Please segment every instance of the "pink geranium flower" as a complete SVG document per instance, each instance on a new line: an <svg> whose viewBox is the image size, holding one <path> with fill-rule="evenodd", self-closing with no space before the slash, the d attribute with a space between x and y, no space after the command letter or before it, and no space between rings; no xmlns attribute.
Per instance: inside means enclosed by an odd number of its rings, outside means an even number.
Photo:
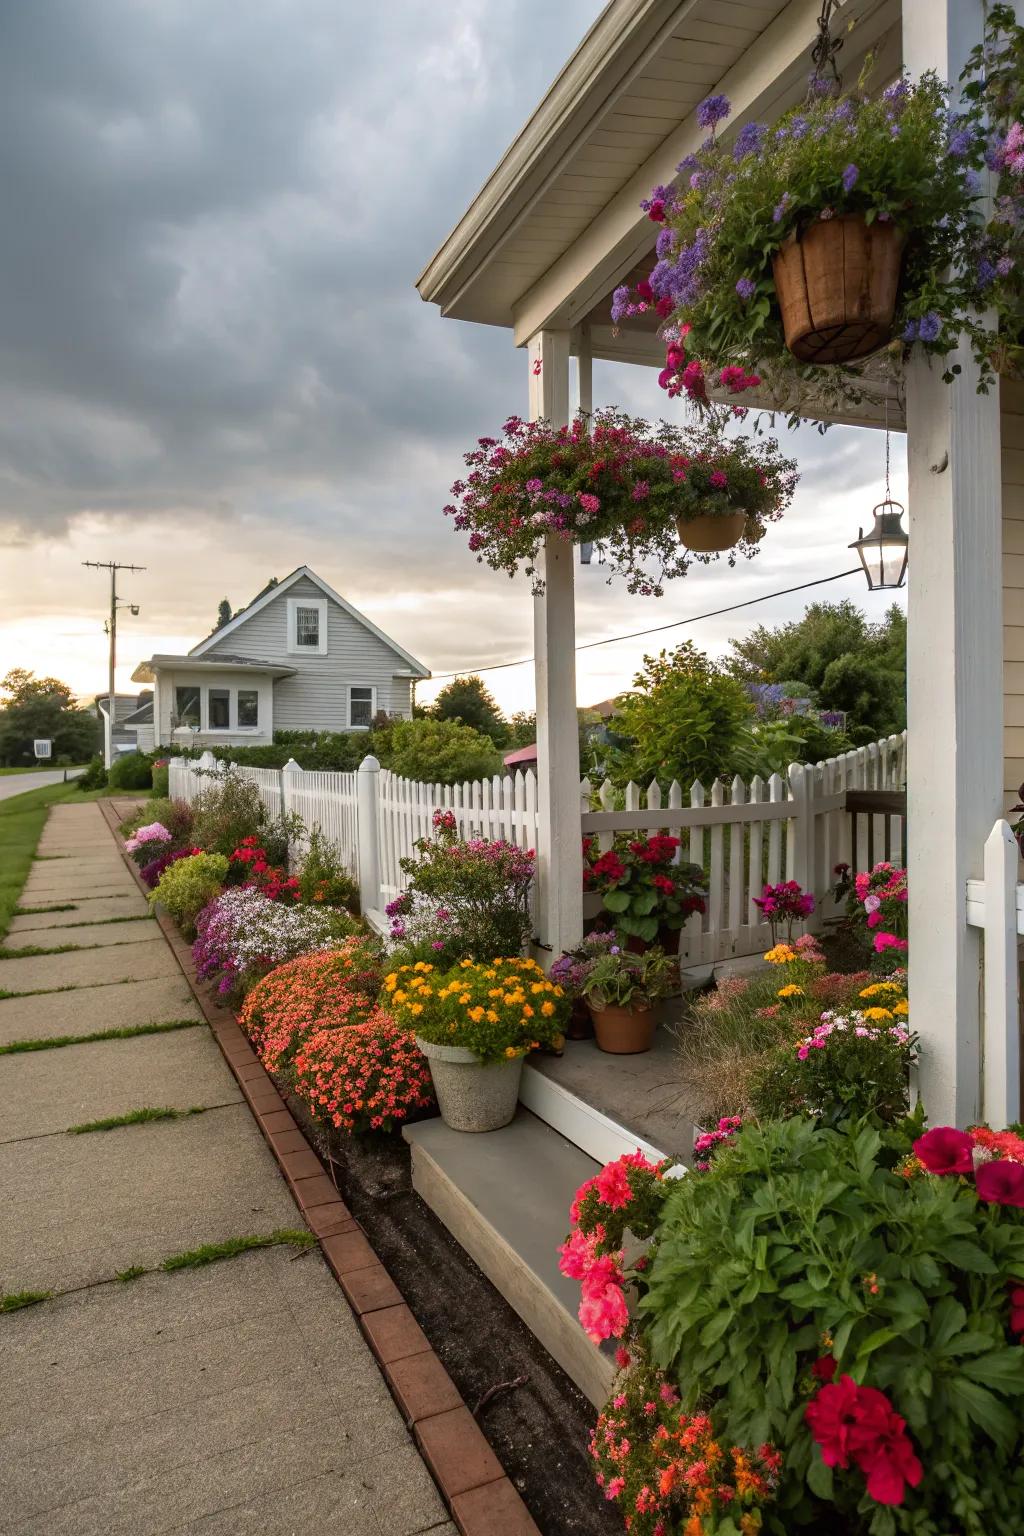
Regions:
<svg viewBox="0 0 1024 1536"><path fill-rule="evenodd" d="M937 1127L927 1132L913 1143L913 1151L926 1170L937 1175L970 1175L973 1171L973 1142L971 1136L952 1127Z"/></svg>

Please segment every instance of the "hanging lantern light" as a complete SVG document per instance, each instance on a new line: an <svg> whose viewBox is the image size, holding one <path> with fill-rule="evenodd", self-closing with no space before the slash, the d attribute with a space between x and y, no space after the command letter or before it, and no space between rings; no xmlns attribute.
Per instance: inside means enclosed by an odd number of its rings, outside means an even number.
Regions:
<svg viewBox="0 0 1024 1536"><path fill-rule="evenodd" d="M867 579L869 590L898 589L904 585L908 558L909 537L902 525L903 506L892 499L890 491L890 437L888 419L888 397L885 403L885 499L873 508L873 527L867 535L859 528L858 537L849 547L857 551Z"/></svg>
<svg viewBox="0 0 1024 1536"><path fill-rule="evenodd" d="M857 551L867 579L869 590L899 589L905 582L908 554L909 537L902 525L903 506L888 497L873 509L873 527L866 536L861 528L858 539L848 547Z"/></svg>

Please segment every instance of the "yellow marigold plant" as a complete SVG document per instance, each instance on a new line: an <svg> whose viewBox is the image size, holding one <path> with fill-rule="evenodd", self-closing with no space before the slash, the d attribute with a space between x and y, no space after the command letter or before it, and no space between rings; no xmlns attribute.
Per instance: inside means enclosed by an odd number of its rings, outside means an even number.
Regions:
<svg viewBox="0 0 1024 1536"><path fill-rule="evenodd" d="M425 961L396 969L385 976L383 995L397 1022L427 1042L466 1048L486 1062L525 1055L535 1046L553 1043L563 1034L571 1004L563 988L549 980L537 962L519 957L504 957L481 963L466 959L448 971L439 972Z"/></svg>

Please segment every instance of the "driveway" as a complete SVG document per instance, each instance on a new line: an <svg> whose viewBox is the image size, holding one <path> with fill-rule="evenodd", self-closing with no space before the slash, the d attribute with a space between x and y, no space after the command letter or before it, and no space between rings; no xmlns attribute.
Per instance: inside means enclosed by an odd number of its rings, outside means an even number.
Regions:
<svg viewBox="0 0 1024 1536"><path fill-rule="evenodd" d="M0 775L0 800L4 800L25 792L64 781L65 769L57 769L43 770L20 774ZM83 769L67 769L69 779L79 776Z"/></svg>

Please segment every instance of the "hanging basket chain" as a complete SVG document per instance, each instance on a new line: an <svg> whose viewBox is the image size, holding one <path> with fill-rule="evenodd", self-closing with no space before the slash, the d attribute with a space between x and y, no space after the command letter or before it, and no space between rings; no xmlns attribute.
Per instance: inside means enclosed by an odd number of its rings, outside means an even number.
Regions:
<svg viewBox="0 0 1024 1536"><path fill-rule="evenodd" d="M819 79L826 68L830 70L837 85L841 84L841 76L837 62L837 55L843 46L844 40L841 36L833 38L831 31L831 19L835 0L823 0L822 9L818 19L818 35L811 51L811 57L814 65L813 80Z"/></svg>

